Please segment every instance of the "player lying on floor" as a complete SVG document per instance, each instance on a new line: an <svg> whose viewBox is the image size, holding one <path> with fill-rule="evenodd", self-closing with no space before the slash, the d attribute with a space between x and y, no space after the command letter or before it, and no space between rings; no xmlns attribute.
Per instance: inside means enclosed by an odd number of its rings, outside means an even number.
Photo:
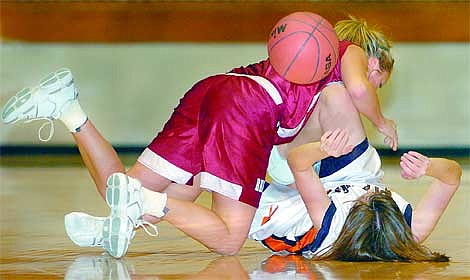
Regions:
<svg viewBox="0 0 470 280"><path fill-rule="evenodd" d="M413 151L405 153L401 158L401 176L407 180L416 179L425 175L435 178L413 211L409 203L396 193L377 183L373 184L364 182L328 182L322 183L312 165L330 155L350 154L349 135L343 128L324 133L320 142L314 142L301 145L289 150L287 159L294 178L296 189L274 183L263 193L250 233L250 238L260 241L265 246L277 254L301 254L306 257L321 260L372 261L449 261L448 257L443 254L431 251L421 244L433 230L460 184L461 168L457 161L441 158L430 158Z"/></svg>

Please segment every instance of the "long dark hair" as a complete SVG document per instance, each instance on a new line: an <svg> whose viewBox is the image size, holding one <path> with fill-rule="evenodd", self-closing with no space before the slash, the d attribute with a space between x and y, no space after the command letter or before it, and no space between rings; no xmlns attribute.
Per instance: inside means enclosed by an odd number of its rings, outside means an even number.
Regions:
<svg viewBox="0 0 470 280"><path fill-rule="evenodd" d="M325 251L320 253L315 259L320 260L368 261L425 261L446 262L450 259L443 254L430 251L429 249L417 242L414 238L410 228L406 222L403 215L395 202L391 196L391 192L387 190L380 190L368 195L368 199L361 199L357 201L351 209L337 240Z"/></svg>

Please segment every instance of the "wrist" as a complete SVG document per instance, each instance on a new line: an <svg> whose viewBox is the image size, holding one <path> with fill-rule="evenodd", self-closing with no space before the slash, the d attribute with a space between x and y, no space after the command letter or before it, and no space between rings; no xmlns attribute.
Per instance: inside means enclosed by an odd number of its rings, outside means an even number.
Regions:
<svg viewBox="0 0 470 280"><path fill-rule="evenodd" d="M374 124L378 129L382 128L386 126L386 120L384 116L380 114L379 114L377 119L375 123Z"/></svg>

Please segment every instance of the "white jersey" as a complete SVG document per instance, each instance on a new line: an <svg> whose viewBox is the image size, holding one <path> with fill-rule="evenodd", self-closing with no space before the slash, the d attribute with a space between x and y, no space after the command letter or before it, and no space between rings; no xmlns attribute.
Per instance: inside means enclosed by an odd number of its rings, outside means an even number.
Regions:
<svg viewBox="0 0 470 280"><path fill-rule="evenodd" d="M337 158L330 157L323 160L314 165L314 169L319 176L322 182L326 187L343 183L361 183L380 184L383 176L383 171L381 168L381 163L380 158L375 148L368 143L367 139L356 146L351 153ZM293 175L288 165L287 160L280 155L276 146L274 146L271 152L267 173L274 183L285 185L289 185L295 182Z"/></svg>
<svg viewBox="0 0 470 280"><path fill-rule="evenodd" d="M315 229L298 191L276 181L281 178L275 174L269 174L274 181L262 194L261 200L250 229L249 238L260 241L266 247L278 254L302 253L305 257L309 257L329 246L337 239L349 212L356 200L366 193L370 187L384 188L380 183L383 173L380 167L380 159L375 149L367 143L366 148L362 142L356 148L362 145L362 153L349 155L342 159L347 165L340 167L344 164L339 161L336 166L332 162L324 165L322 182L327 190L331 203L325 214L321 228ZM411 207L407 201L392 191L392 197L405 217L406 221L411 225ZM318 173L323 173L321 167ZM286 176L283 180L286 184ZM336 171L330 173L332 169Z"/></svg>

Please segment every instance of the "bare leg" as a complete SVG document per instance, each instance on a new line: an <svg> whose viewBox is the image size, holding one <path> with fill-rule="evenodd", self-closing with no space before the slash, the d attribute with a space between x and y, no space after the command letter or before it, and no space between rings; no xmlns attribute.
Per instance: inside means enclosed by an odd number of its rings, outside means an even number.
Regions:
<svg viewBox="0 0 470 280"><path fill-rule="evenodd" d="M97 187L98 191L103 198L105 198L106 184L107 179L113 172L124 172L125 169L115 150L109 142L99 133L89 119L80 129L80 132L72 133L86 167L88 170Z"/></svg>
<svg viewBox="0 0 470 280"><path fill-rule="evenodd" d="M106 184L107 179L112 173L119 172L125 173L125 168L111 144L104 138L94 126L89 119L80 129L80 132L72 133L76 142L82 158L102 197L105 198ZM137 162L127 173L130 176L139 179L146 188L156 191L166 192L170 197L192 201L200 194L200 189L195 187L170 184L169 180L159 175Z"/></svg>
<svg viewBox="0 0 470 280"><path fill-rule="evenodd" d="M170 223L204 245L210 250L223 255L236 255L246 240L256 208L238 201L233 200L214 192L212 195L212 210L203 207L193 203L169 198L166 204L170 211L162 218Z"/></svg>
<svg viewBox="0 0 470 280"><path fill-rule="evenodd" d="M85 124L80 127L80 131L73 134L84 163L96 185L98 191L103 198L105 198L107 178L112 174L116 172L125 173L125 168L111 144L104 138L94 126L89 119ZM174 184L170 184L169 180L159 175L137 162L128 172L129 176L139 179L146 188L167 193L169 197L176 198L187 201L194 201L200 193L200 189L195 187L186 186ZM152 223L156 223L160 220L152 216L145 215L145 220Z"/></svg>
<svg viewBox="0 0 470 280"><path fill-rule="evenodd" d="M7 103L1 117L5 123L11 123L19 120L40 119L38 118L60 119L72 133L85 164L102 197L108 197L107 203L112 209L110 217L105 219L102 234L103 242L102 246L115 257L120 257L126 253L129 240L133 238L133 227L141 225L142 205L146 200L136 192L141 191L139 182L123 175L125 168L111 144L106 140L86 117L77 100L77 92L73 84L73 78L69 70L64 69L51 74L41 83L41 87L21 92ZM128 172L129 176L138 179L146 187L145 191L151 192L147 196L160 197L160 203L155 199L153 206L161 206L159 213L163 213L164 202L171 211L163 218L168 221L215 252L231 255L237 253L245 241L255 212L255 208L246 204L228 198L213 192L211 210L190 202L199 195L200 189L173 184L168 188L170 181L154 172L137 162ZM166 196L160 193L153 193L149 190L162 192L167 191L172 192L167 202ZM116 172L111 179L110 183L107 182L109 177ZM200 184L195 180L196 186Z"/></svg>

